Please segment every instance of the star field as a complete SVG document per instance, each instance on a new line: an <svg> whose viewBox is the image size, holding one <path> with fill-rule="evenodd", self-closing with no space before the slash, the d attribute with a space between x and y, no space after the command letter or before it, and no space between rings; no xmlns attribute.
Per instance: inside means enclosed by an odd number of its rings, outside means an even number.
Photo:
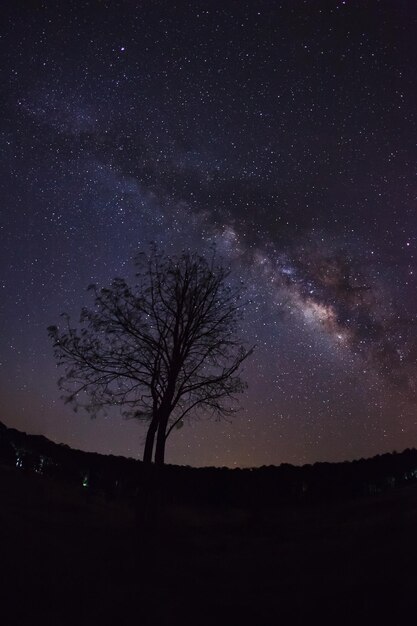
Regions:
<svg viewBox="0 0 417 626"><path fill-rule="evenodd" d="M239 466L343 460L417 446L417 298L416 115L417 7L411 0L244 2L97 2L5 3L1 44L3 99L1 121L1 254L0 419L6 424L84 449L140 457L144 434L139 424L116 416L94 420L63 405L55 382L58 376L46 329L64 310L76 319L82 306L89 303L88 284L106 285L114 276L132 276L132 257L154 240L166 253L190 249L206 253L214 242L237 281L246 284L247 301L242 338L257 347L243 374L250 385L234 422L190 421L167 442L168 463Z"/></svg>

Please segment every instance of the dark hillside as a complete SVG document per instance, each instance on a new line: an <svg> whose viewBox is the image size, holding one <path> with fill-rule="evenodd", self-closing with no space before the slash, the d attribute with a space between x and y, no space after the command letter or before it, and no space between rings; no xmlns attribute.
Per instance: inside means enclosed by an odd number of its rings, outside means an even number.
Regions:
<svg viewBox="0 0 417 626"><path fill-rule="evenodd" d="M259 507L298 503L307 503L344 500L348 498L372 496L417 481L417 450L406 450L401 453L384 454L370 459L339 463L320 463L298 467L286 464L252 469L194 468L179 466L166 466L163 471L164 488L166 497L176 503L230 507ZM63 444L56 444L42 436L29 435L6 427L0 422L0 463L8 467L15 467L23 471L56 478L69 484L78 485L109 497L135 497L142 489L144 480L142 463L133 459L74 450Z"/></svg>

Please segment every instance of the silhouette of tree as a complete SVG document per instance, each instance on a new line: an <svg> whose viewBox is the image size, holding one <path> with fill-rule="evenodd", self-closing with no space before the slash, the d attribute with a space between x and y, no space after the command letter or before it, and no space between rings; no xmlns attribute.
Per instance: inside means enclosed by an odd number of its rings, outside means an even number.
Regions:
<svg viewBox="0 0 417 626"><path fill-rule="evenodd" d="M143 461L151 464L155 447L154 461L158 465L163 465L166 440L174 428L182 426L185 417L201 411L220 417L233 413L236 409L235 400L247 386L240 378L240 366L252 351L245 348L237 338L237 332L243 309L240 289L228 285L229 271L217 263L214 251L210 262L196 254L187 253L174 257L163 255L153 246L148 254L139 254L136 259L136 284L131 288L124 279L115 278L109 288L89 287L94 296L94 307L82 309L79 328L72 326L68 315L63 314L64 324L63 329L53 326L48 327L58 364L65 372L59 383L67 401L85 407L93 416L106 407L120 407L123 415L148 420L148 425Z"/></svg>

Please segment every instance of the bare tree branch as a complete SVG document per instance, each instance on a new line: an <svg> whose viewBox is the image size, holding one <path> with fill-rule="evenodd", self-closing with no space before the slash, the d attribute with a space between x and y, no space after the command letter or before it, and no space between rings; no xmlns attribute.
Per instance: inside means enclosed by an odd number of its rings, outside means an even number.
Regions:
<svg viewBox="0 0 417 626"><path fill-rule="evenodd" d="M122 278L115 278L109 288L88 287L94 298L93 306L82 310L78 327L73 327L65 314L62 329L52 325L48 331L53 342L57 363L65 371L59 383L67 401L76 406L83 405L93 416L107 407L120 407L124 416L148 420L152 426L148 431L145 461L150 462L156 436L155 462L163 463L166 440L176 426L195 411L202 410L218 416L231 415L235 410L237 397L246 387L239 375L241 365L252 352L241 344L237 336L243 311L240 291L229 285L229 271L218 265L214 251L209 263L197 254L184 253L178 257L166 257L153 246L148 255L139 254L136 259L137 284L131 288Z"/></svg>

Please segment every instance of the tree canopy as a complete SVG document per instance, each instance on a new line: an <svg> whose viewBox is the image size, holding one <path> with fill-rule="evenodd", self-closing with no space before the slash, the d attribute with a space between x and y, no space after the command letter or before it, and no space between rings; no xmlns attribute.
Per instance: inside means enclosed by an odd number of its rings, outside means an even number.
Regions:
<svg viewBox="0 0 417 626"><path fill-rule="evenodd" d="M72 325L69 315L63 314L63 327L51 326L47 329L53 342L57 363L65 372L58 382L68 402L84 406L93 416L107 407L119 407L123 415L147 420L148 426L143 459L147 463L164 464L166 440L174 428L182 425L184 419L202 412L219 417L229 415L237 409L237 397L246 387L240 376L241 364L251 353L237 337L243 311L241 290L229 284L230 271L218 263L214 251L210 262L198 254L186 252L179 256L166 256L153 247L148 254L139 254L135 260L136 282L131 287L124 278L115 278L108 288L89 287L94 299L94 306L82 309L78 326Z"/></svg>

